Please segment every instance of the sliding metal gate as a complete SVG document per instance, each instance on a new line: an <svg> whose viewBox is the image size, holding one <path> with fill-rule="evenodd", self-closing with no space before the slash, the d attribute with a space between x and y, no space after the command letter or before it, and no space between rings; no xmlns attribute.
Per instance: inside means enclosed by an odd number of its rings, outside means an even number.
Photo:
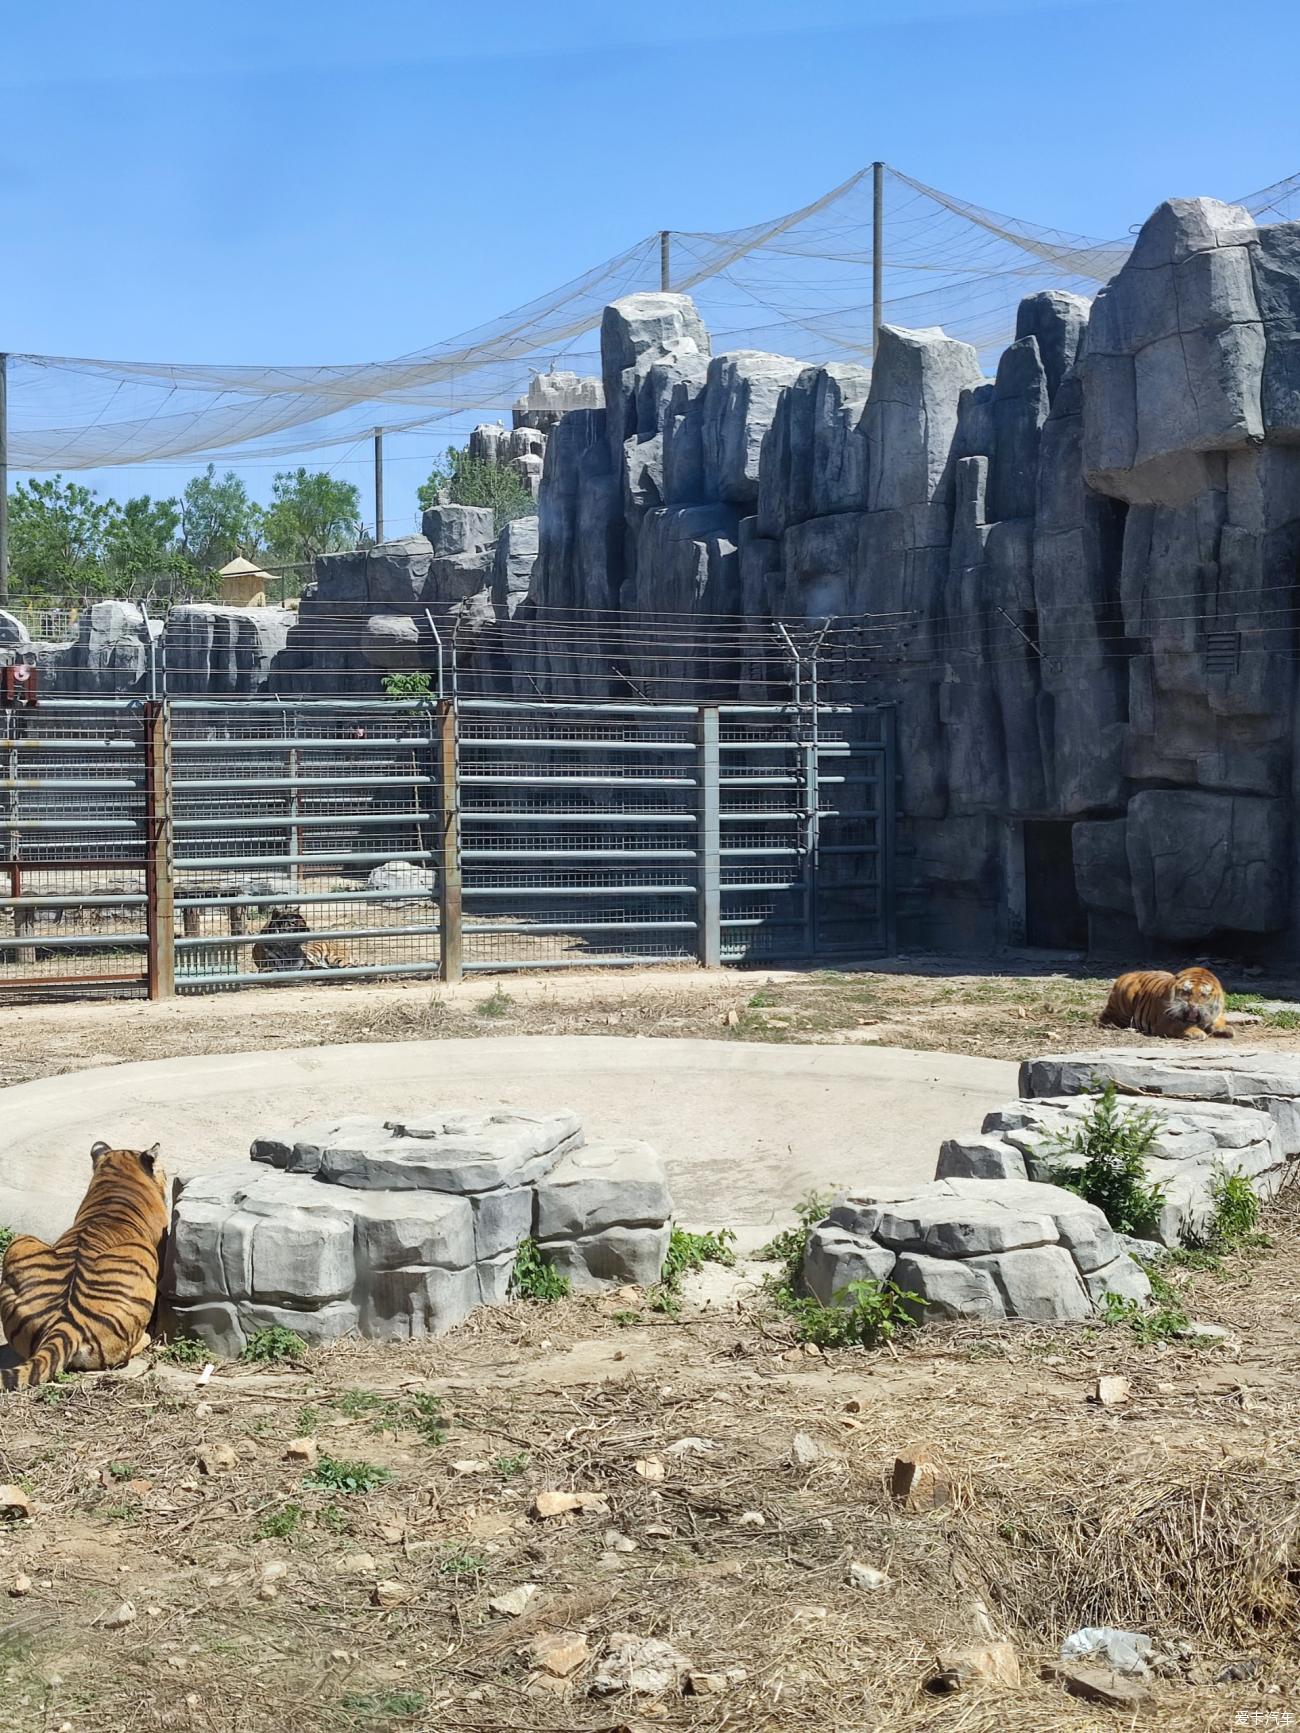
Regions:
<svg viewBox="0 0 1300 1733"><path fill-rule="evenodd" d="M646 705L468 699L444 703L168 699L154 702L56 700L3 714L5 880L0 898L0 995L44 990L170 993L354 979L587 965L803 960L866 956L892 950L894 753L891 710L809 705Z"/></svg>

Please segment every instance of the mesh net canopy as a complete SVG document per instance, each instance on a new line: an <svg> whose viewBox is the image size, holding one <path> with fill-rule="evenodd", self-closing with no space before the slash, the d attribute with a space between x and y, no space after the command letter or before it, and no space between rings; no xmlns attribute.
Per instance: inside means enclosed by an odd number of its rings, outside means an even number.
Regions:
<svg viewBox="0 0 1300 1733"><path fill-rule="evenodd" d="M585 376L600 372L596 333L603 306L623 295L660 287L660 236L657 231L572 281L468 332L389 362L317 366L206 365L17 354L9 356L9 464L18 471L78 470L188 458L277 457L356 441L378 427L395 434L475 413L486 419L505 417L536 374L562 368ZM718 351L743 348L769 350L812 363L844 358L870 364L874 171L868 167L805 207L763 223L719 233L670 232L670 287L693 294ZM1025 294L1052 287L1090 295L1121 267L1132 239L1103 241L1012 218L948 195L886 166L881 250L886 322L911 328L939 326L976 347L988 372L1013 334L1016 305ZM1263 223L1300 216L1300 174L1238 201Z"/></svg>

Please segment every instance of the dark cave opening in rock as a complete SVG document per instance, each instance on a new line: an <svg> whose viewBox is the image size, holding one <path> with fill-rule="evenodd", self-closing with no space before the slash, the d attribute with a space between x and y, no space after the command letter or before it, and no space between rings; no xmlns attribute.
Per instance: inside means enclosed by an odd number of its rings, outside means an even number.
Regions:
<svg viewBox="0 0 1300 1733"><path fill-rule="evenodd" d="M1087 916L1076 889L1070 821L1032 820L1023 824L1025 885L1025 935L1027 946L1054 949L1084 949L1088 944Z"/></svg>

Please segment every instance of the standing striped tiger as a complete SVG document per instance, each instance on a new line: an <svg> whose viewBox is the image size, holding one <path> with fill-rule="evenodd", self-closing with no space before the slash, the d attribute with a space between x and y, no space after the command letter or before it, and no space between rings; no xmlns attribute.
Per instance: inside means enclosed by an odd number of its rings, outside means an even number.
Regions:
<svg viewBox="0 0 1300 1733"><path fill-rule="evenodd" d="M254 966L261 971L327 970L348 967L348 955L342 947L328 940L302 940L292 936L310 931L308 924L299 908L282 906L275 909L261 932L262 938L253 947ZM268 935L286 935L272 942Z"/></svg>
<svg viewBox="0 0 1300 1733"><path fill-rule="evenodd" d="M1135 971L1120 976L1114 983L1100 1020L1102 1027L1131 1028L1142 1034L1173 1039L1204 1040L1210 1037L1233 1039L1233 1030L1226 1025L1224 989L1218 979L1207 970L1195 966L1173 974L1166 971Z"/></svg>
<svg viewBox="0 0 1300 1733"><path fill-rule="evenodd" d="M24 1363L0 1372L0 1390L14 1390L46 1382L65 1369L100 1370L125 1364L143 1344L156 1301L162 1243L168 1226L167 1178L157 1163L158 1145L142 1152L113 1148L100 1141L91 1148L92 1179L70 1229L51 1246L32 1236L19 1236L8 1247L0 1274L0 1320L6 1339Z"/></svg>

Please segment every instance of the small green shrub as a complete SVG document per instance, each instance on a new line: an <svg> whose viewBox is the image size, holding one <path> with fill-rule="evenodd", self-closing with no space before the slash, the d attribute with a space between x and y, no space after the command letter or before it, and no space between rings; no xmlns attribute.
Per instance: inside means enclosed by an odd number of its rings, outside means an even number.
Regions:
<svg viewBox="0 0 1300 1733"><path fill-rule="evenodd" d="M320 1411L316 1406L306 1405L300 1411L297 1422L297 1432L299 1436L308 1436L314 1432L320 1421Z"/></svg>
<svg viewBox="0 0 1300 1733"><path fill-rule="evenodd" d="M425 1443L434 1446L441 1445L447 1437L447 1423L440 1399L432 1393L416 1393L408 1396L398 1408L398 1423L417 1433Z"/></svg>
<svg viewBox="0 0 1300 1733"><path fill-rule="evenodd" d="M823 1347L875 1346L890 1341L899 1330L914 1327L925 1302L917 1295L886 1282L865 1279L853 1282L835 1296L836 1303L826 1307L813 1298L792 1295L782 1300L781 1309L792 1319L798 1339Z"/></svg>
<svg viewBox="0 0 1300 1733"><path fill-rule="evenodd" d="M248 1339L240 1355L241 1361L253 1363L268 1363L297 1360L308 1351L306 1342L293 1331L278 1325L273 1325L256 1329Z"/></svg>
<svg viewBox="0 0 1300 1733"><path fill-rule="evenodd" d="M497 1018L505 1016L514 1002L510 996L498 987L476 1007L478 1015L485 1018Z"/></svg>
<svg viewBox="0 0 1300 1733"><path fill-rule="evenodd" d="M704 1233L695 1233L673 1227L659 1283L652 1293L650 1304L653 1310L675 1317L680 1311L680 1291L684 1275L702 1269L706 1261L731 1266L735 1261L735 1233L725 1229Z"/></svg>
<svg viewBox="0 0 1300 1733"><path fill-rule="evenodd" d="M1100 1208L1115 1231L1136 1237L1150 1236L1158 1221L1163 1198L1163 1185L1147 1183L1144 1161L1151 1150L1159 1125L1154 1113L1144 1110L1121 1115L1114 1082L1107 1082L1083 1121L1072 1133L1059 1132L1053 1142L1060 1152L1068 1151L1082 1158L1080 1166L1057 1166L1052 1175L1054 1182Z"/></svg>
<svg viewBox="0 0 1300 1733"><path fill-rule="evenodd" d="M520 1242L510 1282L510 1291L513 1297L549 1303L568 1297L572 1284L546 1260L535 1239L528 1237Z"/></svg>
<svg viewBox="0 0 1300 1733"><path fill-rule="evenodd" d="M834 1201L835 1193L810 1190L801 1199L796 1208L797 1224L780 1232L757 1252L759 1260L778 1262L782 1267L781 1273L771 1278L769 1285L795 1293L802 1276L804 1256L809 1234L826 1215Z"/></svg>
<svg viewBox="0 0 1300 1733"><path fill-rule="evenodd" d="M493 1463L498 1474L504 1479L511 1479L525 1471L528 1466L530 1459L527 1453L518 1453L498 1456Z"/></svg>
<svg viewBox="0 0 1300 1733"><path fill-rule="evenodd" d="M440 1445L446 1438L446 1420L439 1397L431 1393L421 1392L394 1399L363 1390L350 1390L338 1397L338 1407L345 1416L352 1419L369 1418L371 1431L404 1429L416 1432L427 1444Z"/></svg>
<svg viewBox="0 0 1300 1733"><path fill-rule="evenodd" d="M6 1225L0 1225L0 1260L2 1260L9 1247L17 1236L14 1230Z"/></svg>
<svg viewBox="0 0 1300 1733"><path fill-rule="evenodd" d="M306 1514L302 1506L295 1503L287 1503L265 1516L252 1535L255 1540L288 1538L296 1532L303 1522Z"/></svg>
<svg viewBox="0 0 1300 1733"><path fill-rule="evenodd" d="M195 1366L204 1364L210 1356L206 1346L196 1337L178 1337L161 1345L158 1350L157 1357L164 1362L184 1366Z"/></svg>
<svg viewBox="0 0 1300 1733"><path fill-rule="evenodd" d="M1200 1248L1219 1253L1237 1249L1259 1241L1257 1229L1261 1211L1260 1200L1247 1176L1240 1172L1219 1168L1209 1185L1214 1207L1212 1217L1203 1232Z"/></svg>
<svg viewBox="0 0 1300 1733"><path fill-rule="evenodd" d="M353 1461L322 1455L304 1480L304 1485L313 1490L354 1494L364 1494L374 1491L392 1479L392 1472L380 1466L363 1461Z"/></svg>
<svg viewBox="0 0 1300 1733"><path fill-rule="evenodd" d="M441 1574L456 1577L476 1575L484 1569L487 1560L463 1548L455 1547L449 1549L441 1555L437 1568Z"/></svg>
<svg viewBox="0 0 1300 1733"><path fill-rule="evenodd" d="M113 1480L127 1481L136 1477L137 1471L132 1463L124 1461L113 1461L108 1464L108 1473Z"/></svg>
<svg viewBox="0 0 1300 1733"><path fill-rule="evenodd" d="M428 673L392 673L384 675L381 682L387 697L396 700L426 700L432 696L432 679Z"/></svg>

